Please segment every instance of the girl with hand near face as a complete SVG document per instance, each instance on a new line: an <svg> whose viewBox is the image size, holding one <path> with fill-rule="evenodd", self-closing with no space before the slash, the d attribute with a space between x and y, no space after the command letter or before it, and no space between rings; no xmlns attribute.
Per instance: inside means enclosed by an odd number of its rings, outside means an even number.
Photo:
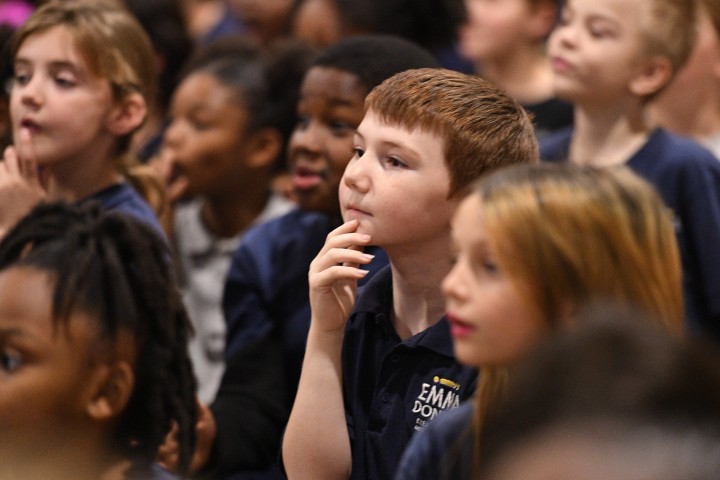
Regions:
<svg viewBox="0 0 720 480"><path fill-rule="evenodd" d="M73 0L64 2L51 1L39 8L17 32L12 46L14 74L10 96L10 111L14 145L6 149L0 168L0 233L6 231L36 204L42 200L78 202L92 199L100 201L107 209L122 211L161 229L149 201L159 209L163 202L162 189L153 176L137 165L129 150L133 133L143 124L155 93L155 65L151 43L141 27L128 12L113 2Z"/></svg>

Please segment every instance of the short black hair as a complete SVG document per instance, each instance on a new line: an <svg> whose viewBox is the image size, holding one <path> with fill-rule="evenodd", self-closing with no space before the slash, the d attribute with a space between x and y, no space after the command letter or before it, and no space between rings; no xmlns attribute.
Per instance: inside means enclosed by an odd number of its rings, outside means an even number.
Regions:
<svg viewBox="0 0 720 480"><path fill-rule="evenodd" d="M466 12L463 0L336 0L341 17L346 28L380 34L390 34L400 36L421 45L436 54L440 51L453 45L457 39L459 26L466 20Z"/></svg>
<svg viewBox="0 0 720 480"><path fill-rule="evenodd" d="M356 76L368 92L388 78L395 74L406 70L418 68L438 68L439 64L433 55L427 50L413 42L397 36L372 34L343 39L330 46L319 54L311 65L334 68L348 72Z"/></svg>
<svg viewBox="0 0 720 480"><path fill-rule="evenodd" d="M297 121L296 110L302 79L315 53L311 47L303 42L292 39L280 40L266 46L243 35L231 35L219 39L205 45L197 50L183 69L183 78L195 72L205 72L213 76L221 84L231 88L247 110L248 129L275 128L281 135L283 143L279 157L276 161L276 169L281 170L285 163L285 152L289 138Z"/></svg>

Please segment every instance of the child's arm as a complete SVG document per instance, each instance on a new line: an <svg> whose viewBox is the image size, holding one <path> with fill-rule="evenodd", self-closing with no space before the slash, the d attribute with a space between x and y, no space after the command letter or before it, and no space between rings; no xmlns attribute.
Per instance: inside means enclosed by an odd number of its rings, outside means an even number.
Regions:
<svg viewBox="0 0 720 480"><path fill-rule="evenodd" d="M45 199L46 194L40 179L30 134L27 130L22 130L19 137L17 146L10 146L5 149L2 162L0 162L0 238L4 237L7 231L11 229L16 223L36 205Z"/></svg>
<svg viewBox="0 0 720 480"><path fill-rule="evenodd" d="M283 441L283 459L289 478L335 479L348 477L351 469L351 451L344 409L341 358L345 326L354 304L357 281L367 273L356 266L371 262L372 257L359 250L370 242L370 236L356 233L357 221L351 221L339 227L329 234L326 243L310 266L309 280L312 315L305 356L297 394Z"/></svg>

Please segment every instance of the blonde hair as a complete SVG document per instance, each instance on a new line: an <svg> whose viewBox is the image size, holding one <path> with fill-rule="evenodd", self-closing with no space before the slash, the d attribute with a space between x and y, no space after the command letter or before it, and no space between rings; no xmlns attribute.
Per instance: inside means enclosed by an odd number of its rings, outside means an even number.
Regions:
<svg viewBox="0 0 720 480"><path fill-rule="evenodd" d="M536 308L550 330L556 329L573 315L574 310L602 302L631 305L656 318L668 332L681 336L683 320L683 305L680 258L671 214L651 185L625 167L602 168L569 164L542 164L535 166L521 166L504 169L480 181L473 192L481 204L490 249L495 253L499 268L518 289L523 298ZM480 433L488 411L503 394L506 381L504 369L487 368L482 370L477 396L475 417L476 463L480 454Z"/></svg>
<svg viewBox="0 0 720 480"><path fill-rule="evenodd" d="M684 65L692 50L697 35L696 20L698 1L694 0L644 0L648 5L647 15L643 15L644 23L643 34L645 41L645 54L649 57L657 55L664 57L670 60L674 74Z"/></svg>
<svg viewBox="0 0 720 480"><path fill-rule="evenodd" d="M119 101L131 93L140 93L149 109L155 103L157 74L154 52L151 41L138 21L118 2L110 0L52 0L40 6L18 30L13 38L12 51L14 57L25 40L31 36L59 26L68 30L73 36L76 47L92 74L109 82L115 100ZM133 131L119 138L114 152L116 167L157 211L161 210L166 197L161 183L148 167L139 165L136 158L129 152Z"/></svg>
<svg viewBox="0 0 720 480"><path fill-rule="evenodd" d="M409 69L391 77L374 88L366 98L365 110L371 110L385 122L411 130L418 129L438 135L443 139L445 158L451 180L450 196L460 194L478 177L495 169L515 164L537 163L539 159L537 140L531 120L525 110L513 99L491 83L477 76L436 68Z"/></svg>

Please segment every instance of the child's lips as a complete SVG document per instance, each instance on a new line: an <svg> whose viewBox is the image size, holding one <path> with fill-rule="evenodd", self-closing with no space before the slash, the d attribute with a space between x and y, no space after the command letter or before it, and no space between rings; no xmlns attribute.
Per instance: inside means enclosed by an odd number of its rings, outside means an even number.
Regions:
<svg viewBox="0 0 720 480"><path fill-rule="evenodd" d="M40 126L35 121L28 119L23 119L20 123L20 128L22 129L26 129L32 134L34 134L40 131Z"/></svg>
<svg viewBox="0 0 720 480"><path fill-rule="evenodd" d="M302 167L294 169L291 179L293 188L299 191L304 191L312 189L324 182L324 176L321 172L317 172L311 169Z"/></svg>
<svg viewBox="0 0 720 480"><path fill-rule="evenodd" d="M447 315L448 321L450 325L450 332L453 338L461 338L466 337L474 332L475 327L470 324L465 322L458 317L448 311Z"/></svg>
<svg viewBox="0 0 720 480"><path fill-rule="evenodd" d="M554 72L559 73L564 73L569 71L573 69L573 65L562 57L552 57L551 62L552 68Z"/></svg>
<svg viewBox="0 0 720 480"><path fill-rule="evenodd" d="M345 221L357 218L372 216L369 212L353 204L347 204L343 210Z"/></svg>

